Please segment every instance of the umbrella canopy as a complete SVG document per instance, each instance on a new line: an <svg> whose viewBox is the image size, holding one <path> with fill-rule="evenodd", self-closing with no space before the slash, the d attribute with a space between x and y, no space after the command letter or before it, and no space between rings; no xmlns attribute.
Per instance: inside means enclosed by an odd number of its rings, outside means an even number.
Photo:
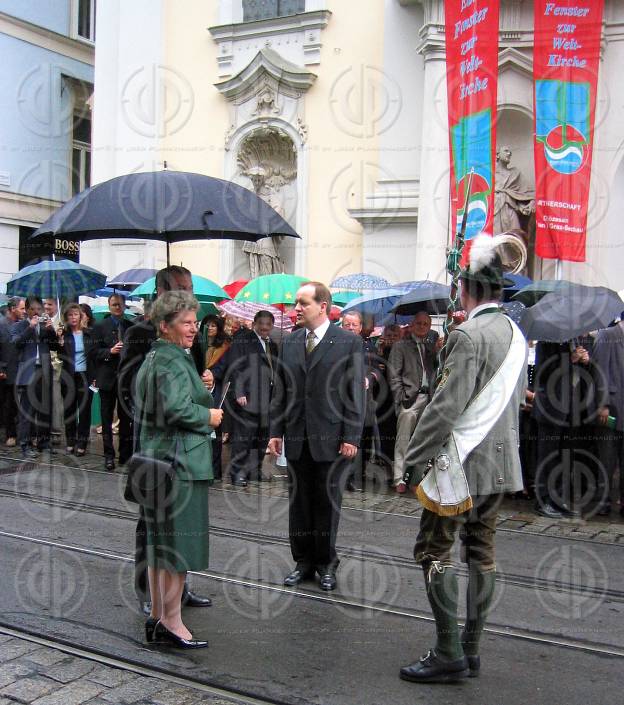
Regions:
<svg viewBox="0 0 624 705"><path fill-rule="evenodd" d="M357 311L363 315L371 319L374 325L380 325L396 305L405 295L405 290L400 288L387 288L368 293L365 295L351 301L348 305L343 308L342 314L345 315L352 311Z"/></svg>
<svg viewBox="0 0 624 705"><path fill-rule="evenodd" d="M223 286L224 291L228 294L230 298L234 298L243 287L247 284L249 280L240 279L229 283Z"/></svg>
<svg viewBox="0 0 624 705"><path fill-rule="evenodd" d="M556 342L565 342L591 331L607 327L612 321L620 316L624 307L624 303L616 292L604 287L581 287L583 288L569 293L554 292L544 295L540 301L523 312L520 321L520 328L529 340Z"/></svg>
<svg viewBox="0 0 624 705"><path fill-rule="evenodd" d="M152 268L138 268L124 271L107 281L107 287L129 291L135 288L150 278L155 276L156 270Z"/></svg>
<svg viewBox="0 0 624 705"><path fill-rule="evenodd" d="M411 290L402 297L392 309L392 312L401 315L414 315L421 311L425 311L430 314L434 315L444 313L447 307L450 293L450 287L444 284L426 280L410 282Z"/></svg>
<svg viewBox="0 0 624 705"><path fill-rule="evenodd" d="M504 287L503 294L503 301L510 301L513 296L521 290L533 283L533 280L525 276L517 274L511 274L505 273L505 280L510 283Z"/></svg>
<svg viewBox="0 0 624 705"><path fill-rule="evenodd" d="M90 267L68 260L51 260L28 266L22 269L7 282L7 294L14 296L37 296L41 298L49 298L77 300L78 296L91 292L104 286L106 279L106 275Z"/></svg>
<svg viewBox="0 0 624 705"><path fill-rule="evenodd" d="M128 292L113 288L109 287L104 287L96 290L96 291L85 294L86 296L95 297L108 297L114 294L119 294L123 296L127 300L136 300L142 298L139 296L134 296Z"/></svg>
<svg viewBox="0 0 624 705"><path fill-rule="evenodd" d="M270 305L283 304L294 305L297 291L301 285L309 281L307 278L294 275L282 274L271 274L257 277L249 281L238 293L235 297L235 301L246 301Z"/></svg>
<svg viewBox="0 0 624 705"><path fill-rule="evenodd" d="M200 303L216 302L230 299L229 295L217 284L211 280L197 275L192 275L193 291L194 295ZM154 296L156 292L156 281L155 277L151 277L131 292L131 296L138 296L147 297Z"/></svg>
<svg viewBox="0 0 624 705"><path fill-rule="evenodd" d="M363 292L376 289L386 289L391 287L391 284L384 278L364 273L357 273L338 277L331 282L330 287L334 288L352 290Z"/></svg>
<svg viewBox="0 0 624 705"><path fill-rule="evenodd" d="M520 325L520 321L523 313L526 307L521 302L517 301L507 301L502 304L502 308L505 313L512 321L518 325Z"/></svg>
<svg viewBox="0 0 624 705"><path fill-rule="evenodd" d="M134 173L117 177L95 185L81 192L68 201L34 232L31 238L58 235L81 241L112 238L138 238L162 241L168 244L187 240L222 239L256 240L273 235L299 237L292 227L270 206L253 192L232 182L194 173L165 171Z"/></svg>
<svg viewBox="0 0 624 705"><path fill-rule="evenodd" d="M537 280L520 289L520 291L512 296L512 300L519 301L526 306L532 306L538 302L542 297L549 293L555 293L570 294L581 291L586 288L584 285L578 284L565 280Z"/></svg>
<svg viewBox="0 0 624 705"><path fill-rule="evenodd" d="M343 307L345 306L353 300L360 297L362 293L355 291L339 291L332 294L332 301L336 306Z"/></svg>
<svg viewBox="0 0 624 705"><path fill-rule="evenodd" d="M252 321L255 315L260 311L268 311L272 313L275 319L275 327L288 331L293 329L293 322L289 315L284 315L282 311L274 306L242 301L233 300L221 303L218 307L221 311L227 315L247 321Z"/></svg>

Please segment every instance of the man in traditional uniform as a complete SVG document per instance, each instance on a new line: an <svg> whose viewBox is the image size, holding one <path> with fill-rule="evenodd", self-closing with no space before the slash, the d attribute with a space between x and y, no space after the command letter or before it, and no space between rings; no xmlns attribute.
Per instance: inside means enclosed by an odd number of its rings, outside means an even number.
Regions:
<svg viewBox="0 0 624 705"><path fill-rule="evenodd" d="M415 560L423 568L427 595L435 618L438 643L420 661L401 669L401 678L416 682L447 682L478 675L480 666L479 641L494 592L496 567L494 541L499 504L505 493L523 489L518 447L518 416L526 385L527 345L522 333L497 306L504 282L500 256L496 253L497 238L480 236L473 241L469 264L461 274L461 302L469 319L452 331L447 341L443 368L437 388L410 441L406 456L406 464L410 487L414 488L424 507L414 552ZM451 562L451 550L459 528L463 559L468 565L467 618L461 635L457 623L458 584L456 571Z"/></svg>

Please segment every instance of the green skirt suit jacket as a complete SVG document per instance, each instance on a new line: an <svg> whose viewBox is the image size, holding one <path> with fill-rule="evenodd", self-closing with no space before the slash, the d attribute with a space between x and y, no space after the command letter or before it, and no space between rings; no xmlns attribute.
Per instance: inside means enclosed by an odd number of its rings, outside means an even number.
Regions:
<svg viewBox="0 0 624 705"><path fill-rule="evenodd" d="M136 384L137 420L140 425L139 440L140 452L168 462L176 458L176 470L171 489L162 505L155 508L144 507L147 532L148 566L180 573L190 570L202 570L208 567L209 545L208 490L212 480L210 408L214 406L212 395L207 391L197 373L192 357L181 346L162 340L156 340L138 372Z"/></svg>

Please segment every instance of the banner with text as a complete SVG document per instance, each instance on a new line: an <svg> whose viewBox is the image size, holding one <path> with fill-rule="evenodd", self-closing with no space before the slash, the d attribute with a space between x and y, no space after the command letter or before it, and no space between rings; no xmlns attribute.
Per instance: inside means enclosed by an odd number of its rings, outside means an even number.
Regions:
<svg viewBox="0 0 624 705"><path fill-rule="evenodd" d="M482 232L492 235L494 204L495 131L497 96L499 10L499 0L446 0L445 5L445 23L450 159L451 222L455 225L456 232L460 230L465 204L468 210L465 236L468 246L470 240ZM470 198L466 205L466 189L470 170L474 170Z"/></svg>
<svg viewBox="0 0 624 705"><path fill-rule="evenodd" d="M535 0L534 81L536 209L536 254L543 258L585 262L587 218L603 6L603 0L561 0L554 2Z"/></svg>

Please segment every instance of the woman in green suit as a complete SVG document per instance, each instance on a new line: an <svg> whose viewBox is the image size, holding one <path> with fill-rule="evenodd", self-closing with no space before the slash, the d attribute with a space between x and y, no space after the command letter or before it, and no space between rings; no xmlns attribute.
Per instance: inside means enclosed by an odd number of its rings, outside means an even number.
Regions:
<svg viewBox="0 0 624 705"><path fill-rule="evenodd" d="M175 473L165 497L145 508L147 533L149 586L152 599L152 612L146 624L146 640L168 643L183 648L199 648L209 646L206 641L195 640L181 618L181 598L187 570L205 570L208 566L208 488L213 479L211 459L211 432L221 423L223 411L214 407L212 395L205 387L197 373L190 352L197 330L196 312L199 306L192 294L184 291L169 291L155 301L151 311L151 320L159 334L138 373L136 385L137 419L140 425L139 442L141 454L168 462L175 458Z"/></svg>

